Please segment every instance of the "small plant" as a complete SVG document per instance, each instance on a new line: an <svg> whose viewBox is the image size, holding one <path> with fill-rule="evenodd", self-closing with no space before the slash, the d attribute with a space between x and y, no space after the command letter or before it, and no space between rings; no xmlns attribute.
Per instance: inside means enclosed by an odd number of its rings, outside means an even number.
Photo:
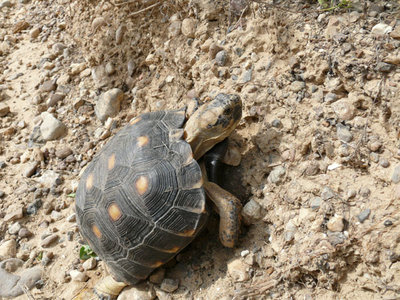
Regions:
<svg viewBox="0 0 400 300"><path fill-rule="evenodd" d="M352 4L351 0L340 0L337 4L335 0L328 1L326 0L317 0L319 4L323 7L323 11L332 11L332 10L344 8L344 9L349 8L353 5Z"/></svg>
<svg viewBox="0 0 400 300"><path fill-rule="evenodd" d="M67 197L74 198L75 198L76 194L77 193L71 193L67 195Z"/></svg>
<svg viewBox="0 0 400 300"><path fill-rule="evenodd" d="M89 245L85 245L80 248L79 256L81 260L86 260L92 257L97 257L96 253L91 249Z"/></svg>
<svg viewBox="0 0 400 300"><path fill-rule="evenodd" d="M43 257L43 251L39 252L39 253L36 258L36 260L41 261Z"/></svg>

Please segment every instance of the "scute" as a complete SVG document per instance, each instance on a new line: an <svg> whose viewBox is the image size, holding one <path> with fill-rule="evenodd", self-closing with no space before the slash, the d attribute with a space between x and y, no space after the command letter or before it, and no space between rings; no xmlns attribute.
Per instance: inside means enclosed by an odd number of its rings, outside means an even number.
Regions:
<svg viewBox="0 0 400 300"><path fill-rule="evenodd" d="M205 223L207 216L204 189L197 184L201 181L201 170L196 161L192 159L191 148L182 138L185 115L183 111L145 113L136 120L122 129L107 143L84 171L77 190L76 201L76 211L82 235L97 254L105 261L117 280L132 284L147 277L157 266L168 261L189 244ZM93 233L94 224L102 235ZM89 175L89 184L85 184Z"/></svg>

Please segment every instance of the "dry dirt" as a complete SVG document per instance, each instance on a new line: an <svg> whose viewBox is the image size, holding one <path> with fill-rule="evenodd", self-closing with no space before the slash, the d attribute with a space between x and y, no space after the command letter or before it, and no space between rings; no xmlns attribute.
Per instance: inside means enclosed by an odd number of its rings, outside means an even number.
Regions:
<svg viewBox="0 0 400 300"><path fill-rule="evenodd" d="M74 219L74 195L81 170L108 139L133 117L147 111L181 108L194 96L205 102L220 92L238 93L243 101L243 119L229 141L240 149L242 160L240 166L226 169L225 187L240 198L245 206L242 217L245 221L238 246L233 249L224 249L218 242L218 216L212 215L207 229L186 249L164 268L166 278L179 279L179 288L169 294L154 280L142 284L143 293L133 288L123 299L153 299L360 299L400 299L400 35L399 4L394 1L353 1L351 8L323 10L316 1L238 1L177 0L151 1L87 1L63 0L47 1L1 0L0 6L0 260L16 257L24 262L18 273L37 265L43 269L42 280L17 299L96 299L90 289L106 272L102 261L92 270L84 271L78 254L83 242ZM93 111L100 96L112 88L122 89L124 96L117 114L103 124ZM44 111L51 113L65 125L60 136L48 141L43 140L40 129ZM76 269L88 275L84 282L71 280L70 271ZM43 239L51 235L57 240L43 246Z"/></svg>

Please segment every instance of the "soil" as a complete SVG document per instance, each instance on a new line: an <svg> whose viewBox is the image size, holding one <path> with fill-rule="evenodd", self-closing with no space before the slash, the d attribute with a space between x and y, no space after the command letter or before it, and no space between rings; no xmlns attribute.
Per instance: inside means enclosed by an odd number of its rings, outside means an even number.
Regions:
<svg viewBox="0 0 400 300"><path fill-rule="evenodd" d="M218 241L218 215L212 214L207 227L194 242L158 272L156 277L178 280L180 286L172 293L155 278L141 283L142 294L134 287L125 299L154 299L350 299L400 299L400 36L399 3L392 1L353 1L349 7L335 6L325 9L315 1L212 1L204 0L78 1L2 0L0 6L0 261L15 257L24 261L20 272L37 265L43 269L42 280L16 299L96 299L91 287L108 272L100 259L93 270L84 270L78 253L84 242L75 221L74 195L82 170L107 141L132 118L144 112L184 107L193 97L204 103L221 92L239 94L243 102L243 118L230 138L230 145L239 149L242 157L240 166L226 168L223 186L243 202L243 226L238 245L233 249L224 248ZM96 105L103 94L115 87L123 91L123 100L104 124L95 113ZM42 124L47 116L43 112L52 113L64 126L55 138L45 139ZM71 280L72 269L86 274L87 278ZM58 238L45 246L43 241L52 234ZM10 240L16 240L16 249L7 248ZM26 237L19 227L32 233Z"/></svg>

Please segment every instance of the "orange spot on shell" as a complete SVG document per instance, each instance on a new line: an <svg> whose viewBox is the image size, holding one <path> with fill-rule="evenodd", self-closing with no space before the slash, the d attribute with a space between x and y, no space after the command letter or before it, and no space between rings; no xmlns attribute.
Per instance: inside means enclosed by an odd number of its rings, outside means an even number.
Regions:
<svg viewBox="0 0 400 300"><path fill-rule="evenodd" d="M195 231L194 229L190 229L192 230L187 230L183 232L179 233L178 234L178 235L188 237L190 237L194 235Z"/></svg>
<svg viewBox="0 0 400 300"><path fill-rule="evenodd" d="M92 172L91 174L89 174L86 180L86 187L89 191L93 186L93 184L94 176Z"/></svg>
<svg viewBox="0 0 400 300"><path fill-rule="evenodd" d="M92 228L93 233L100 239L102 236L102 234L100 230L97 226L98 225L93 225Z"/></svg>
<svg viewBox="0 0 400 300"><path fill-rule="evenodd" d="M136 187L137 192L141 195L142 195L147 191L149 182L147 177L145 176L140 176L136 181L135 185Z"/></svg>
<svg viewBox="0 0 400 300"><path fill-rule="evenodd" d="M116 203L112 203L108 208L108 211L109 215L113 221L117 221L122 215L121 209L120 208Z"/></svg>
<svg viewBox="0 0 400 300"><path fill-rule="evenodd" d="M109 157L108 162L108 170L110 170L114 168L115 164L115 158L116 158L114 153Z"/></svg>
<svg viewBox="0 0 400 300"><path fill-rule="evenodd" d="M165 263L160 261L159 261L155 263L150 267L156 268L159 267Z"/></svg>
<svg viewBox="0 0 400 300"><path fill-rule="evenodd" d="M137 142L139 147L141 147L147 144L148 144L149 140L150 139L146 136L141 136L137 138Z"/></svg>
<svg viewBox="0 0 400 300"><path fill-rule="evenodd" d="M137 123L141 120L141 117L137 117L133 119L130 121L130 124L133 125Z"/></svg>
<svg viewBox="0 0 400 300"><path fill-rule="evenodd" d="M170 249L166 250L164 250L164 252L171 253L175 253L179 251L180 249L181 248L177 246Z"/></svg>

